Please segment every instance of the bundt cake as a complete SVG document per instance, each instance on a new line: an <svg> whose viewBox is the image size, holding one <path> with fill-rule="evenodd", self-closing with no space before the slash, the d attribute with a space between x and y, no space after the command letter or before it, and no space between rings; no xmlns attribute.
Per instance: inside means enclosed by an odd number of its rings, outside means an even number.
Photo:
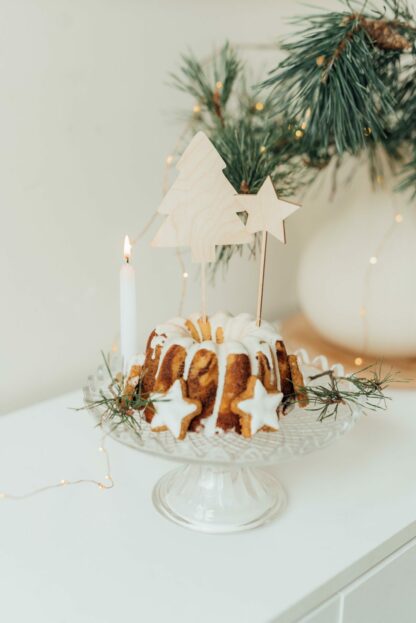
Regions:
<svg viewBox="0 0 416 623"><path fill-rule="evenodd" d="M126 393L132 395L138 390L139 378L141 395L150 398L152 402L145 410L144 416L154 431L170 430L176 438L183 439L188 431L199 432L210 435L223 431L233 431L249 438L258 431L277 431L279 418L288 397L297 397L300 406L306 406L305 397L299 390L304 381L295 356L287 354L283 340L271 324L263 321L259 328L250 314L240 314L235 317L225 313L218 313L203 321L197 313L187 319L177 318L156 327L149 336L144 357L132 363L126 382Z"/></svg>

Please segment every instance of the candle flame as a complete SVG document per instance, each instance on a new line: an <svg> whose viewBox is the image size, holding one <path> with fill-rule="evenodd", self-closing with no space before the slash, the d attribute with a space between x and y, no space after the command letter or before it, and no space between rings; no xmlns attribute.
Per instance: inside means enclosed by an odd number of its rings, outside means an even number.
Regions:
<svg viewBox="0 0 416 623"><path fill-rule="evenodd" d="M131 258L131 250L132 246L128 235L126 235L124 241L124 258L126 262L129 262Z"/></svg>

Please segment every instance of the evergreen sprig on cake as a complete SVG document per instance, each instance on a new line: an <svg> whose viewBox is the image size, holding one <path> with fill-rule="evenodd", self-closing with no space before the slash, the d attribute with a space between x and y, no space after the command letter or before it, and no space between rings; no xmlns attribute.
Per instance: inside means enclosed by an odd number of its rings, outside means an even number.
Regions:
<svg viewBox="0 0 416 623"><path fill-rule="evenodd" d="M358 407L370 411L384 409L388 399L385 390L393 380L397 380L392 373L382 374L380 366L374 365L348 375L338 375L332 370L327 370L305 378L306 383L287 393L284 402L284 411L287 412L298 403L308 410L316 412L317 420L321 422L329 418L336 418L341 407L347 407L353 413ZM146 370L142 369L136 379L130 372L129 378L119 374L114 376L110 369L107 359L103 356L108 374L108 389L100 391L100 398L87 404L88 409L97 409L101 416L100 422L102 426L109 426L113 431L120 426L126 426L140 437L146 421L145 410L154 410L153 401L142 384Z"/></svg>

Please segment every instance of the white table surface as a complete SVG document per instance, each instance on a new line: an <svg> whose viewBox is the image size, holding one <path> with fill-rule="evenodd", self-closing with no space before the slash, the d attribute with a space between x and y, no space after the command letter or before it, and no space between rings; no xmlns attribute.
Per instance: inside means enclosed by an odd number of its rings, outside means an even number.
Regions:
<svg viewBox="0 0 416 623"><path fill-rule="evenodd" d="M174 465L108 441L115 488L106 492L87 484L53 490L23 501L0 500L0 619L8 623L169 623L256 623L293 621L416 535L416 392L395 392L389 411L365 416L350 433L330 447L297 461L277 466L276 470L289 495L289 506L277 521L254 531L232 535L206 535L180 528L158 515L151 504L151 491L158 477ZM89 414L67 410L81 404L81 392L74 392L0 418L0 490L18 493L61 479L103 478L106 469L98 449L100 436Z"/></svg>

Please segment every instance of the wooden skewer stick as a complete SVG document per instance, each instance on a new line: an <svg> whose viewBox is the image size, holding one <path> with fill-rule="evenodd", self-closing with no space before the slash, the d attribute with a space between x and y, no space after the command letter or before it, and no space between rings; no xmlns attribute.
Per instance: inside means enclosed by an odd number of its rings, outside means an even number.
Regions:
<svg viewBox="0 0 416 623"><path fill-rule="evenodd" d="M206 307L206 263L202 261L201 266L201 314L203 322L205 323L207 322Z"/></svg>
<svg viewBox="0 0 416 623"><path fill-rule="evenodd" d="M258 291L257 307L256 318L256 326L260 327L261 323L262 314L263 296L264 289L265 267L266 261L267 243L267 239L268 235L267 231L263 231L262 234L261 250L260 267L260 271Z"/></svg>

